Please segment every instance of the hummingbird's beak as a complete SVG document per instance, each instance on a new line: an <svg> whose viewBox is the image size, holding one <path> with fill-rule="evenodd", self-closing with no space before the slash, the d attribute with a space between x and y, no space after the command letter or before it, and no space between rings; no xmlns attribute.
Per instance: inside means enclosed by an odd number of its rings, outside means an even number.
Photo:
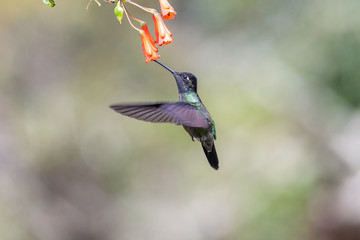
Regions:
<svg viewBox="0 0 360 240"><path fill-rule="evenodd" d="M153 60L169 71L173 74L175 74L175 71L168 67L164 64L156 60Z"/></svg>

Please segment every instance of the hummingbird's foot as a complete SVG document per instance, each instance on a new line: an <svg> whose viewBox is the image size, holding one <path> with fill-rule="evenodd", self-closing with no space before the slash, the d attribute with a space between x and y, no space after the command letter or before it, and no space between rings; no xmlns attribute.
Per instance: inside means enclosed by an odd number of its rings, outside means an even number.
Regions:
<svg viewBox="0 0 360 240"><path fill-rule="evenodd" d="M194 138L195 137L191 136L192 141L195 142L194 139Z"/></svg>

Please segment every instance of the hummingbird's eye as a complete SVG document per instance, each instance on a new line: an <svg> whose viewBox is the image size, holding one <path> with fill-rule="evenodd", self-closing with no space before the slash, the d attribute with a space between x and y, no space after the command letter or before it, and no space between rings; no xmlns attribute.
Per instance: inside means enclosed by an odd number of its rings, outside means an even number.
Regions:
<svg viewBox="0 0 360 240"><path fill-rule="evenodd" d="M185 74L183 74L182 77L184 80L188 79L188 76Z"/></svg>

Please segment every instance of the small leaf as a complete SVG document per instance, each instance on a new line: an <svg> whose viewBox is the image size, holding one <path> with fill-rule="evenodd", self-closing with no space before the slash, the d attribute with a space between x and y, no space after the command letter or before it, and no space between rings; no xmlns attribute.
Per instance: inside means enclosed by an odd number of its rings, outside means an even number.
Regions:
<svg viewBox="0 0 360 240"><path fill-rule="evenodd" d="M54 0L43 0L44 3L51 7L54 7L56 5Z"/></svg>
<svg viewBox="0 0 360 240"><path fill-rule="evenodd" d="M118 1L116 6L114 10L114 12L119 22L121 23L123 16L124 11L122 7L120 5L120 1Z"/></svg>

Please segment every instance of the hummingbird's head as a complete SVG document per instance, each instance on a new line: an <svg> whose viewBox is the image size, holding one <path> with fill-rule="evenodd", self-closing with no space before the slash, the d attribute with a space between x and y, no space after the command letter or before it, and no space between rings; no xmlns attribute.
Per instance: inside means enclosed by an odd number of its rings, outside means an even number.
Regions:
<svg viewBox="0 0 360 240"><path fill-rule="evenodd" d="M179 93L187 92L188 91L192 91L197 92L197 79L192 73L184 72L176 72L162 63L156 60L153 60L156 62L166 69L172 73L175 78L176 82L178 87Z"/></svg>
<svg viewBox="0 0 360 240"><path fill-rule="evenodd" d="M184 72L175 72L173 74L175 78L179 88L179 91L184 92L188 91L192 91L197 92L197 79L192 73Z"/></svg>

